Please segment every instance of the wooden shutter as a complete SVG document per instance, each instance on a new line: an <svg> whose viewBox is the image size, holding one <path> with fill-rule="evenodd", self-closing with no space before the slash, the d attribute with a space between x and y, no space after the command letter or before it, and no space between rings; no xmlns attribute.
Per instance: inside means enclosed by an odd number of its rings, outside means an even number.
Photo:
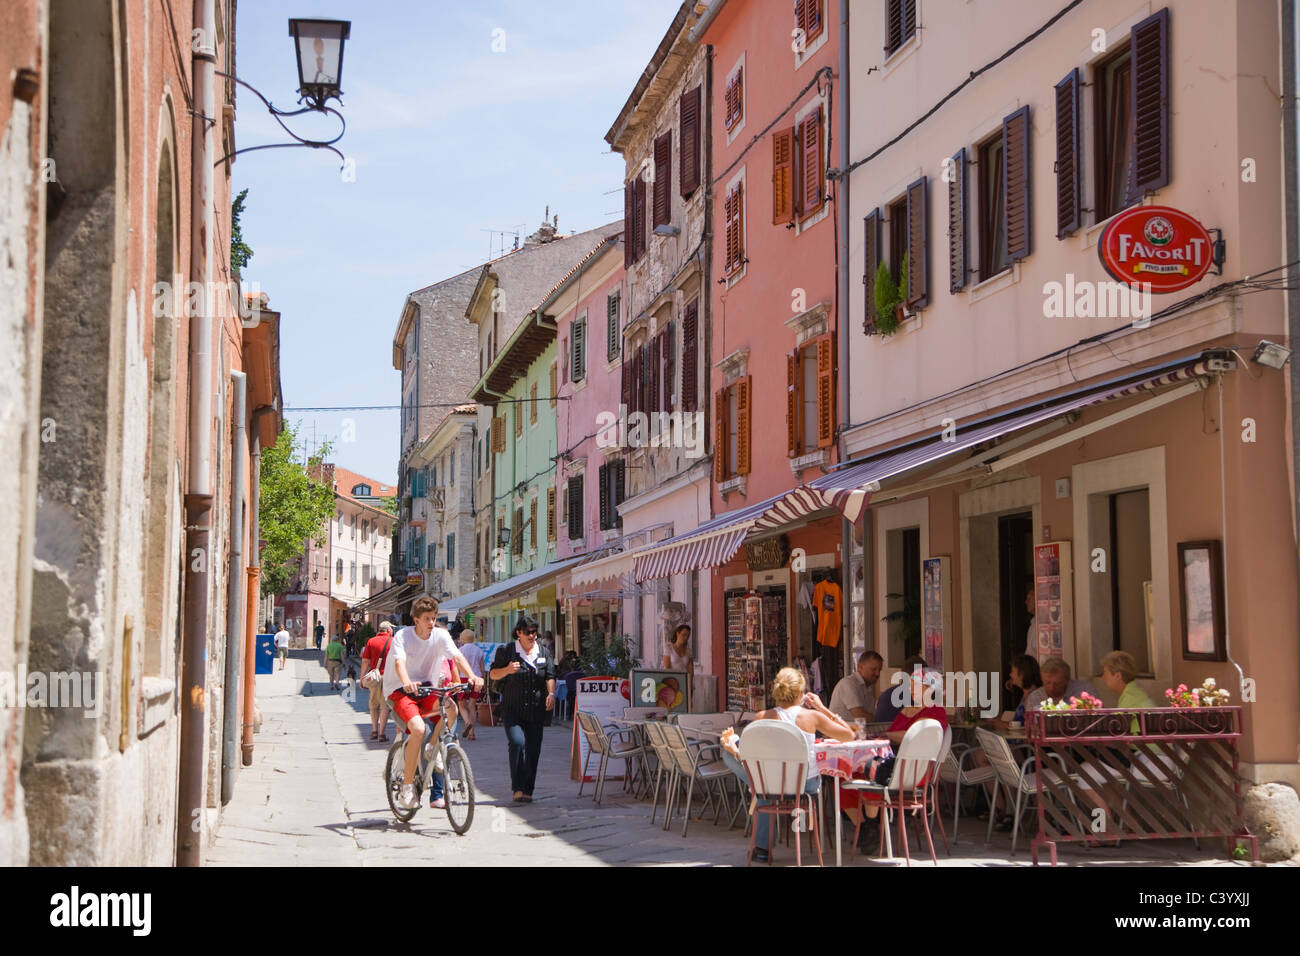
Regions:
<svg viewBox="0 0 1300 956"><path fill-rule="evenodd" d="M699 302L698 298L691 301L684 310L683 321L681 407L684 412L695 412L698 406L698 308Z"/></svg>
<svg viewBox="0 0 1300 956"><path fill-rule="evenodd" d="M739 182L728 192L725 204L726 222L725 226L726 238L726 260L725 271L729 273L739 270L744 263L743 202L743 182Z"/></svg>
<svg viewBox="0 0 1300 956"><path fill-rule="evenodd" d="M682 94L679 101L679 165L680 194L684 198L688 197L700 186L701 170L701 115L702 87L698 86Z"/></svg>
<svg viewBox="0 0 1300 956"><path fill-rule="evenodd" d="M865 293L864 319L863 328L864 334L870 335L875 333L877 319L874 298L874 288L878 269L881 258L881 214L879 208L875 208L864 219L864 268L863 281Z"/></svg>
<svg viewBox="0 0 1300 956"><path fill-rule="evenodd" d="M966 287L969 271L967 221L967 155L964 147L953 156L952 178L949 183L948 196L949 200L948 225L950 264L950 292L955 293Z"/></svg>
<svg viewBox="0 0 1300 956"><path fill-rule="evenodd" d="M612 362L618 356L621 344L620 339L621 333L619 319L621 296L617 293L607 296L607 360Z"/></svg>
<svg viewBox="0 0 1300 956"><path fill-rule="evenodd" d="M530 385L529 420L531 424L536 424L538 419L537 403L538 393L538 388L535 382Z"/></svg>
<svg viewBox="0 0 1300 956"><path fill-rule="evenodd" d="M751 386L752 376L748 376L736 382L738 415L737 416L737 450L736 475L747 475L751 469Z"/></svg>
<svg viewBox="0 0 1300 956"><path fill-rule="evenodd" d="M726 81L724 89L724 122L725 128L729 130L733 124L734 106L734 100L735 76Z"/></svg>
<svg viewBox="0 0 1300 956"><path fill-rule="evenodd" d="M551 408L555 408L557 403L558 380L558 369L556 364L552 364L549 369L549 374L550 394L549 403Z"/></svg>
<svg viewBox="0 0 1300 956"><path fill-rule="evenodd" d="M514 510L513 521L514 526L512 530L512 553L516 555L522 554L523 550L523 509L521 507Z"/></svg>
<svg viewBox="0 0 1300 956"><path fill-rule="evenodd" d="M495 415L492 420L491 431L492 452L496 453L504 453L505 449L505 424L504 415Z"/></svg>
<svg viewBox="0 0 1300 956"><path fill-rule="evenodd" d="M817 403L817 448L824 449L832 447L835 439L835 416L834 397L835 375L835 342L833 333L821 336L816 339Z"/></svg>
<svg viewBox="0 0 1300 956"><path fill-rule="evenodd" d="M821 208L825 191L824 182L824 168L822 144L822 109L820 106L802 120L800 149L801 157L801 214L806 218Z"/></svg>
<svg viewBox="0 0 1300 956"><path fill-rule="evenodd" d="M530 500L530 514L529 518L530 534L530 547L535 550L538 544L537 507L537 498L533 496Z"/></svg>
<svg viewBox="0 0 1300 956"><path fill-rule="evenodd" d="M927 207L928 179L925 175L908 186L906 196L907 244L908 267L907 282L907 307L912 308L921 308L928 304L928 212Z"/></svg>
<svg viewBox="0 0 1300 956"><path fill-rule="evenodd" d="M585 320L573 323L571 334L572 351L570 376L574 383L581 382L585 377L586 354L585 349Z"/></svg>
<svg viewBox="0 0 1300 956"><path fill-rule="evenodd" d="M660 370L661 336L656 334L650 340L648 344L649 351L647 372L647 395L645 411L649 413L657 412L660 408Z"/></svg>
<svg viewBox="0 0 1300 956"><path fill-rule="evenodd" d="M651 343L648 341L639 348L637 377L639 389L638 400L638 410L644 413L653 412L653 367L651 361Z"/></svg>
<svg viewBox="0 0 1300 956"><path fill-rule="evenodd" d="M1131 106L1134 143L1134 167L1130 190L1130 200L1137 203L1146 192L1163 187L1170 182L1169 159L1169 72L1168 39L1169 11L1166 7L1134 26L1130 36L1132 83Z"/></svg>
<svg viewBox="0 0 1300 956"><path fill-rule="evenodd" d="M886 19L885 32L886 41L885 50L887 56L902 45L903 39L903 7L906 0L886 0L885 7L885 15Z"/></svg>
<svg viewBox="0 0 1300 956"><path fill-rule="evenodd" d="M1077 67L1055 85L1056 150L1055 171L1057 178L1057 238L1062 238L1078 230L1082 223L1081 194L1080 75Z"/></svg>
<svg viewBox="0 0 1300 956"><path fill-rule="evenodd" d="M728 448L728 411L727 407L728 389L723 387L715 392L714 479L716 483L721 483L727 480L728 476L727 452Z"/></svg>
<svg viewBox="0 0 1300 956"><path fill-rule="evenodd" d="M612 522L615 527L621 528L623 523L621 515L618 510L618 506L625 500L625 462L622 458L611 464L611 472L613 484L613 495Z"/></svg>
<svg viewBox="0 0 1300 956"><path fill-rule="evenodd" d="M514 434L515 438L521 437L522 432L524 409L520 403L515 403L514 408Z"/></svg>
<svg viewBox="0 0 1300 956"><path fill-rule="evenodd" d="M647 248L646 231L646 184L644 179L639 173L634 180L633 223L634 261L639 260Z"/></svg>
<svg viewBox="0 0 1300 956"><path fill-rule="evenodd" d="M787 457L794 458L802 453L803 445L801 437L802 409L802 379L801 354L798 348L787 355Z"/></svg>
<svg viewBox="0 0 1300 956"><path fill-rule="evenodd" d="M773 224L791 223L794 218L794 126L773 133L773 173L772 180Z"/></svg>
<svg viewBox="0 0 1300 956"><path fill-rule="evenodd" d="M635 363L635 353L630 358L625 354L621 367L621 397L622 403L628 413L634 410L633 399L633 375Z"/></svg>
<svg viewBox="0 0 1300 956"><path fill-rule="evenodd" d="M635 261L635 216L634 211L635 189L635 179L625 184L624 209L624 261L625 269L631 267Z"/></svg>
<svg viewBox="0 0 1300 956"><path fill-rule="evenodd" d="M556 541L556 488L553 486L547 488L547 496L546 515L547 529L546 533L547 541Z"/></svg>
<svg viewBox="0 0 1300 956"><path fill-rule="evenodd" d="M797 27L804 31L804 50L808 48L816 37L820 36L823 28L822 0L796 0L795 14Z"/></svg>
<svg viewBox="0 0 1300 956"><path fill-rule="evenodd" d="M727 193L724 202L724 225L725 247L724 272L729 273L733 270L733 265L736 259L737 236L733 227L736 213L737 195L734 189Z"/></svg>
<svg viewBox="0 0 1300 956"><path fill-rule="evenodd" d="M1029 256L1031 243L1030 146L1029 109L1026 105L1003 120L1003 157L1005 193L1005 234L1007 262L1012 262Z"/></svg>
<svg viewBox="0 0 1300 956"><path fill-rule="evenodd" d="M726 111L725 126L729 131L742 120L744 113L743 90L743 66L741 66L727 83L725 93Z"/></svg>
<svg viewBox="0 0 1300 956"><path fill-rule="evenodd" d="M609 529L609 501L608 490L609 486L608 477L608 464L601 464L598 469L599 497L599 529L604 530Z"/></svg>
<svg viewBox="0 0 1300 956"><path fill-rule="evenodd" d="M654 161L654 178L652 211L653 215L652 227L671 223L671 192L672 176L671 172L672 142L672 134L670 129L655 140L653 149Z"/></svg>
<svg viewBox="0 0 1300 956"><path fill-rule="evenodd" d="M670 321L662 331L661 361L662 375L661 398L661 411L671 412L674 406L675 364L673 327Z"/></svg>
<svg viewBox="0 0 1300 956"><path fill-rule="evenodd" d="M568 487L568 527L570 540L583 537L583 476L570 477Z"/></svg>

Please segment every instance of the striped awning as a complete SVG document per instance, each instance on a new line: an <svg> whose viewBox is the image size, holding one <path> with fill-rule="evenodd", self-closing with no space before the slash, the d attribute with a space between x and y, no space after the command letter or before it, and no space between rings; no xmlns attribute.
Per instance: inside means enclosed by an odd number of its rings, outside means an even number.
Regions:
<svg viewBox="0 0 1300 956"><path fill-rule="evenodd" d="M569 591L584 588L610 581L617 581L633 570L635 558L633 552L615 548L601 550L587 556L569 572Z"/></svg>
<svg viewBox="0 0 1300 956"><path fill-rule="evenodd" d="M635 579L640 582L723 564L732 559L750 533L770 531L832 509L855 523L883 481L927 466L990 441L1047 422L1083 408L1199 377L1209 373L1208 362L1199 356L1075 392L1055 396L1028 407L947 429L899 449L858 462L764 501L719 516L693 530L635 553Z"/></svg>

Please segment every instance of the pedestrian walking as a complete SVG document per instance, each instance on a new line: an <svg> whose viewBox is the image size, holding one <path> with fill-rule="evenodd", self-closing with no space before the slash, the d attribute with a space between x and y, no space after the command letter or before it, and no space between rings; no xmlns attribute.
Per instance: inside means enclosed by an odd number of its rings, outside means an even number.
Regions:
<svg viewBox="0 0 1300 956"><path fill-rule="evenodd" d="M368 641L362 653L364 681L369 690L369 708L372 725L371 740L387 741L386 728L391 706L382 691L383 686L382 675L375 676L386 657L393 637L394 627L392 623L385 621L380 624L377 634Z"/></svg>
<svg viewBox="0 0 1300 956"><path fill-rule="evenodd" d="M485 652L474 643L475 635L473 629L463 628L459 634L459 647L476 676L482 677L485 663ZM476 710L478 700L483 696L480 692L463 697L459 702L460 713L466 727L465 740L475 740Z"/></svg>
<svg viewBox="0 0 1300 956"><path fill-rule="evenodd" d="M545 719L555 706L555 661L538 644L538 622L529 616L523 614L514 625L514 641L498 648L489 677L499 682L501 695L500 713L507 738L513 798L516 803L532 802Z"/></svg>
<svg viewBox="0 0 1300 956"><path fill-rule="evenodd" d="M314 632L315 645L318 650L320 650L322 646L323 638L325 631L324 625L322 623L318 622L315 627Z"/></svg>
<svg viewBox="0 0 1300 956"><path fill-rule="evenodd" d="M289 631L282 626L275 634L274 640L279 658L279 669L284 670L291 637Z"/></svg>
<svg viewBox="0 0 1300 956"><path fill-rule="evenodd" d="M329 677L331 690L338 689L339 685L339 678L344 656L344 644L335 636L325 649L326 667Z"/></svg>

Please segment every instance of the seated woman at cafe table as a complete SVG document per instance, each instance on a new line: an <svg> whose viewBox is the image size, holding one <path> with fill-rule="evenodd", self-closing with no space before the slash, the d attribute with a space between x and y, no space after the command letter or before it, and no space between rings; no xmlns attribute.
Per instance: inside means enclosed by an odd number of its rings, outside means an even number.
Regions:
<svg viewBox="0 0 1300 956"><path fill-rule="evenodd" d="M1158 706L1136 682L1136 662L1132 655L1124 651L1112 651L1101 658L1102 672L1102 681L1108 689L1119 694L1117 708L1124 709L1154 708ZM1136 715L1132 719L1130 733L1135 735L1139 733L1139 722Z"/></svg>
<svg viewBox="0 0 1300 956"><path fill-rule="evenodd" d="M1010 665L1010 684L1022 690L1021 702L1016 709L1010 722L996 718L991 721L992 726L999 729L1006 729L1012 726L1024 727L1026 703L1031 693L1042 687L1042 678L1037 659L1025 653L1013 658Z"/></svg>
<svg viewBox="0 0 1300 956"><path fill-rule="evenodd" d="M778 720L795 725L808 740L808 768L804 793L812 795L818 792L821 780L812 749L815 733L839 741L854 740L854 731L848 724L825 707L817 695L807 692L803 676L794 668L787 667L780 669L773 680L771 694L775 707L756 714L755 721ZM734 728L728 728L720 734L724 761L746 787L749 779L739 758L739 752L734 739ZM754 862L768 862L771 843L769 815L759 815L755 821L755 848L753 858Z"/></svg>
<svg viewBox="0 0 1300 956"><path fill-rule="evenodd" d="M910 727L919 720L932 719L938 721L943 728L949 727L948 717L943 704L943 678L939 671L932 669L914 670L909 685L909 701L917 702L903 707L884 734L897 750ZM867 825L859 834L859 847L866 847L879 837L874 828L880 809L875 803L861 807L858 791L849 790L841 793L841 809L845 811L854 825L858 825L862 816Z"/></svg>
<svg viewBox="0 0 1300 956"><path fill-rule="evenodd" d="M904 676L895 676L893 685L877 697L873 721L880 723L892 722L904 706L909 706L912 701L910 692L911 682ZM918 670L923 670L926 665L925 659L918 655L907 658L902 664L901 671L903 675L912 675Z"/></svg>

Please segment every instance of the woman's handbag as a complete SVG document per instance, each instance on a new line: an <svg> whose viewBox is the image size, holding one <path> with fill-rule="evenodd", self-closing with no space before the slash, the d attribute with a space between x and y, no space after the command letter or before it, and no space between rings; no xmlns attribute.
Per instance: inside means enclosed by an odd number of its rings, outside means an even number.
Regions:
<svg viewBox="0 0 1300 956"><path fill-rule="evenodd" d="M382 668L387 656L392 640L391 633L385 644L381 656L378 667L373 668L362 677L360 682L362 687L369 688L376 686L382 686L383 674Z"/></svg>

